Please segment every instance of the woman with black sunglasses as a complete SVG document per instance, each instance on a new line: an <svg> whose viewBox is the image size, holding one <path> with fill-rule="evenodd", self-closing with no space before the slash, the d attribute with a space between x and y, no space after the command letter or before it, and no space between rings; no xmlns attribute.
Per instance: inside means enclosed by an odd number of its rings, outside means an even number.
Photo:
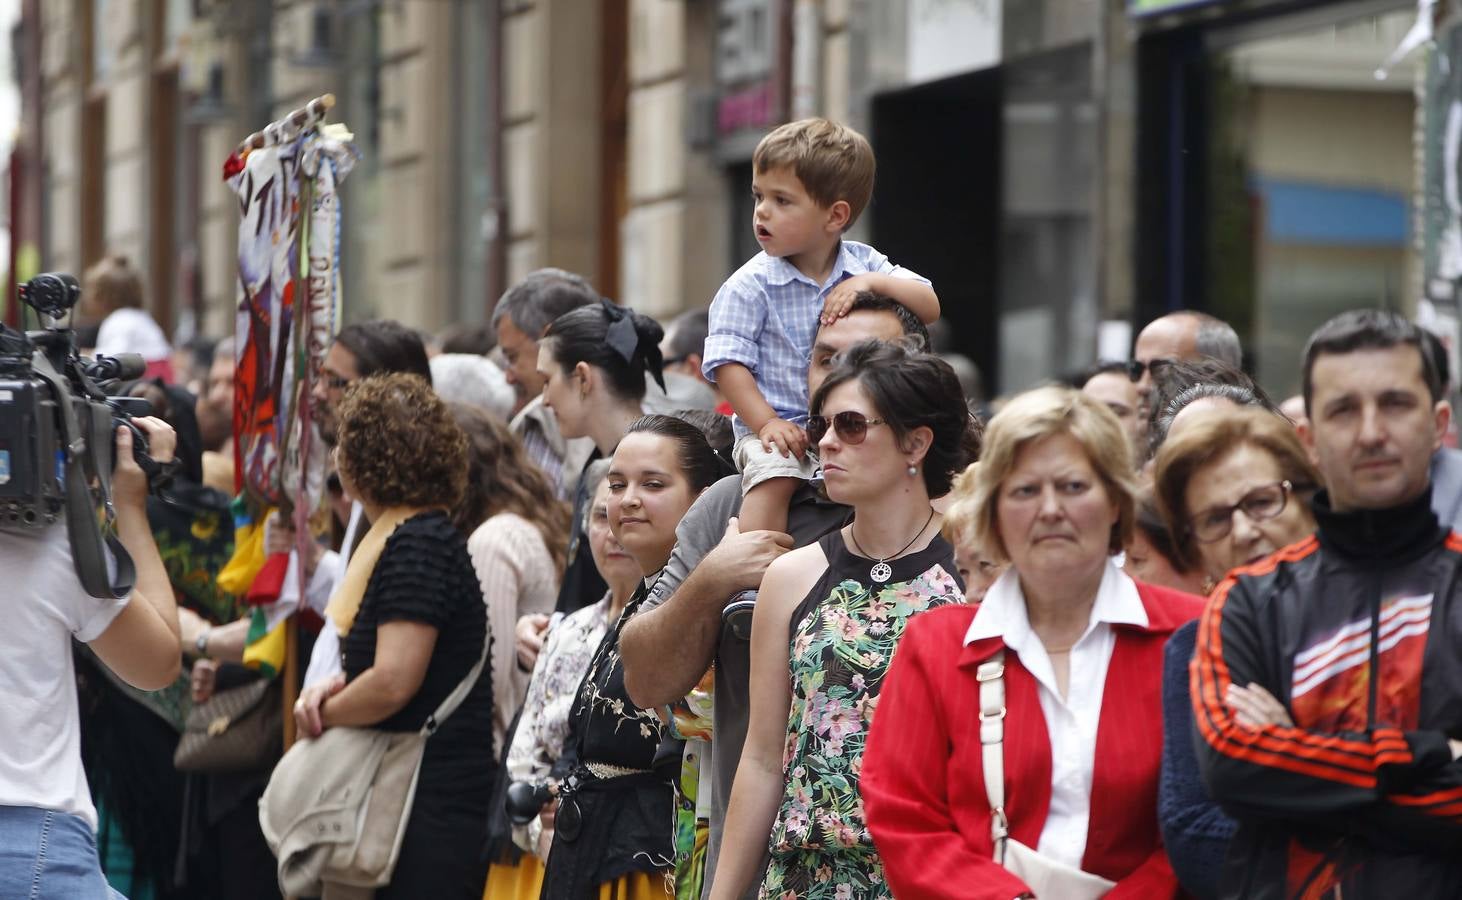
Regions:
<svg viewBox="0 0 1462 900"><path fill-rule="evenodd" d="M749 726L733 790L711 896L715 900L739 899L762 873L762 861L770 845L771 861L761 885L763 897L891 897L863 817L858 785L864 745L884 676L908 620L925 610L963 600L952 547L940 534L941 519L929 501L948 492L954 475L978 454L979 424L968 415L957 377L943 360L889 343L865 342L851 347L811 398L808 439L818 447L828 498L853 507L852 522L811 545L788 553L767 569L753 617Z"/></svg>

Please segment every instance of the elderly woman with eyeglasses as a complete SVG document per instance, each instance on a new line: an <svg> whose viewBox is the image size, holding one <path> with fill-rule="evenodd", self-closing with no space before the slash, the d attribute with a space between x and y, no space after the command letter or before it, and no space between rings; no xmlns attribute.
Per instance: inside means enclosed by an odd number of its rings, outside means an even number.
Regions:
<svg viewBox="0 0 1462 900"><path fill-rule="evenodd" d="M1176 423L1156 456L1154 484L1176 550L1185 564L1204 573L1209 589L1234 569L1261 561L1311 537L1316 523L1305 499L1320 481L1289 420L1259 407L1200 411ZM1173 868L1187 891L1199 898L1213 897L1234 825L1207 793L1200 778L1193 746L1188 667L1195 644L1197 622L1176 631L1166 649L1163 686L1164 722L1163 770L1159 793L1159 816ZM1230 701L1238 712L1248 711L1254 720L1288 720L1282 705L1260 687L1234 687Z"/></svg>

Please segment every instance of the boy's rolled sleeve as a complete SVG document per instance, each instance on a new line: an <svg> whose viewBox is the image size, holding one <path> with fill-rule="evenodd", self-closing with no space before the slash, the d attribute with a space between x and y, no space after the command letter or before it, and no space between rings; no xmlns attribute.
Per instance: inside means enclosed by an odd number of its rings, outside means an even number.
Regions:
<svg viewBox="0 0 1462 900"><path fill-rule="evenodd" d="M869 272L888 275L894 277L913 281L932 286L930 280L908 268L892 263L887 256L869 246L867 258L863 261Z"/></svg>
<svg viewBox="0 0 1462 900"><path fill-rule="evenodd" d="M716 381L715 370L726 363L739 363L755 374L759 371L760 355L759 340L766 324L767 314L764 294L753 285L749 291L733 279L722 286L709 308L708 334L703 347L702 372L706 378Z"/></svg>

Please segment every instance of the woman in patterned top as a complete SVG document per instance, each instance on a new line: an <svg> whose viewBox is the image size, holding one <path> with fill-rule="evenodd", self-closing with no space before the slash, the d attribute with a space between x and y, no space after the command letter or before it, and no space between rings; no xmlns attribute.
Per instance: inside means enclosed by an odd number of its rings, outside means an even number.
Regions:
<svg viewBox="0 0 1462 900"><path fill-rule="evenodd" d="M642 583L596 650L573 704L565 746L577 765L559 785L559 802L541 896L546 900L584 900L598 896L632 900L670 896L665 875L672 864L672 778L680 771L680 742L666 741L667 730L657 714L637 708L627 695L618 647L619 632L649 592ZM721 464L700 430L673 416L647 415L632 424L614 452L606 480L608 485L607 513L613 534L649 581L663 568L675 543L675 529L695 498L723 473Z"/></svg>
<svg viewBox="0 0 1462 900"><path fill-rule="evenodd" d="M957 576L953 548L940 534L941 519L929 501L948 492L953 477L978 453L978 423L969 416L956 375L943 360L896 345L869 341L852 346L811 399L808 438L818 449L829 498L854 507L852 523L775 561L764 576L753 620L750 724L735 781L711 897L716 900L739 899L760 874L770 834L771 861L761 885L762 898L890 898L880 859L864 822L859 786L863 749L886 672L908 620L932 607L961 602L963 587Z"/></svg>

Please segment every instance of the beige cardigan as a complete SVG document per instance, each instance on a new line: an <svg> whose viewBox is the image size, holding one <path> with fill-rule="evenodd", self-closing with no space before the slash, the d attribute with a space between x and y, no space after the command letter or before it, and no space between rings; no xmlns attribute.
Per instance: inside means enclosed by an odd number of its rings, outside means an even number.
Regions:
<svg viewBox="0 0 1462 900"><path fill-rule="evenodd" d="M496 758L502 752L506 730L526 694L530 676L516 665L514 629L519 618L530 613L550 614L554 609L559 589L560 575L537 528L525 519L513 513L503 513L487 518L468 538L468 550L480 583L486 607L489 634L492 639L490 658L493 692L493 751Z"/></svg>

